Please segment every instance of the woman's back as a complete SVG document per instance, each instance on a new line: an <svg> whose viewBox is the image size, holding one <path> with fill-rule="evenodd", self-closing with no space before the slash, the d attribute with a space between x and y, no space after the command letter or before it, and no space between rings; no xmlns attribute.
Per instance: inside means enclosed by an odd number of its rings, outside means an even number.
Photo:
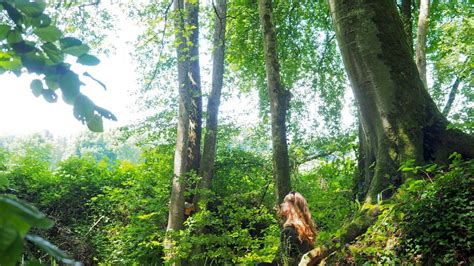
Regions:
<svg viewBox="0 0 474 266"><path fill-rule="evenodd" d="M281 232L280 241L280 257L277 262L278 265L298 265L299 262L304 254L308 252L312 249L312 245L306 240L300 240L296 228L293 226L285 226Z"/></svg>

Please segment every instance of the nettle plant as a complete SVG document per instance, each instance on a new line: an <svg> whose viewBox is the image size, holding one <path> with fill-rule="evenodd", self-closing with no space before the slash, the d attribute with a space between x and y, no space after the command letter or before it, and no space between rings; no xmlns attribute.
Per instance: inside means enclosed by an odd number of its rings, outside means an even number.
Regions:
<svg viewBox="0 0 474 266"><path fill-rule="evenodd" d="M73 110L74 116L92 131L103 132L103 118L116 121L116 117L109 111L96 105L88 97L81 93L80 88L84 84L80 79L78 74L71 70L71 65L64 60L69 56L76 57L76 63L88 66L93 66L101 63L98 58L89 54L90 47L78 39L71 37L65 37L60 29L53 25L51 17L44 13L46 6L46 1L13 0L1 1L0 8L0 73L11 72L18 76L25 72L35 74L39 77L31 82L31 88L33 95L37 97L41 96L50 103L56 102L58 97L57 90L61 91L64 102L74 106ZM97 81L105 90L105 85L86 72L82 75Z"/></svg>

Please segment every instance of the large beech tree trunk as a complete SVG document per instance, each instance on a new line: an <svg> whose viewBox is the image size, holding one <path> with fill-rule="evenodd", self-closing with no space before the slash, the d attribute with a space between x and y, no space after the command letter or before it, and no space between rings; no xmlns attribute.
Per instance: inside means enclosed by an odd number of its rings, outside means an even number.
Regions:
<svg viewBox="0 0 474 266"><path fill-rule="evenodd" d="M286 113L288 108L290 97L289 91L285 90L281 82L280 73L280 67L277 52L277 40L274 26L272 20L272 0L258 0L260 20L263 31L263 41L267 83L270 100L271 121L272 135L273 163L273 169L274 173L277 203L281 203L286 195L291 189L288 150L286 135Z"/></svg>
<svg viewBox="0 0 474 266"><path fill-rule="evenodd" d="M185 217L184 214L185 199L184 194L185 189L184 180L187 174L192 170L197 170L199 165L199 150L201 130L201 92L197 43L194 43L189 47L186 37L186 26L193 25L190 40L197 42L198 34L198 26L197 22L198 10L197 3L193 4L182 0L174 0L174 9L176 13L176 17L175 26L176 30L178 66L179 108L176 145L174 161L174 175L172 183L167 230L167 235L164 241L166 256L174 261L173 264L180 264L179 260L175 260L174 244L170 237L170 233L182 229Z"/></svg>
<svg viewBox="0 0 474 266"><path fill-rule="evenodd" d="M365 202L363 210L357 218L345 228L338 238L331 244L314 249L311 253L316 257L311 260L315 263L334 250L337 242L350 242L358 235L364 232L378 212L370 203L376 203L378 199L391 197L396 187L403 182L403 176L397 171L401 162L412 159L419 165L432 160L443 162L454 151L460 152L465 158L472 158L474 154L474 137L452 129L447 129L448 122L441 114L425 89L418 73L415 63L412 58L401 20L397 12L395 1L363 0L359 1L347 0L329 0L334 27L346 70L358 105L361 128L360 133L359 171L361 175L357 185L360 199Z"/></svg>
<svg viewBox="0 0 474 266"><path fill-rule="evenodd" d="M420 0L420 5L418 21L417 29L416 48L416 63L420 77L423 83L425 89L427 89L426 64L426 42L428 30L429 5L429 0Z"/></svg>
<svg viewBox="0 0 474 266"><path fill-rule="evenodd" d="M211 180L213 175L215 158L217 149L217 137L218 115L219 110L221 93L223 85L224 67L225 40L226 22L226 4L227 0L217 0L214 7L215 9L215 16L213 42L213 58L212 81L212 88L208 99L206 123L205 141L200 164L199 175L201 178L199 185L199 189L210 189L211 185ZM198 193L194 198L194 205L198 211L198 201L204 198L205 202L207 198L205 194L201 195Z"/></svg>

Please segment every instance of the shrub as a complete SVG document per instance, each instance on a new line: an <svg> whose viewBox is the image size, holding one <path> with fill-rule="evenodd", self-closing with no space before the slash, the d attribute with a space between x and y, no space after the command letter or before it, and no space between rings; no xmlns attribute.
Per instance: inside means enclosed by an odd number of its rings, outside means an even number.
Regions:
<svg viewBox="0 0 474 266"><path fill-rule="evenodd" d="M446 170L433 164L420 167L404 165L401 170L419 174L418 178L411 178L399 189L393 198L381 205L382 212L375 224L350 247L350 261L358 264L368 261L380 263L403 264L469 264L473 262L472 253L472 248L474 244L474 202L473 198L474 178L474 160L462 161L459 155L455 154L452 158L452 162Z"/></svg>

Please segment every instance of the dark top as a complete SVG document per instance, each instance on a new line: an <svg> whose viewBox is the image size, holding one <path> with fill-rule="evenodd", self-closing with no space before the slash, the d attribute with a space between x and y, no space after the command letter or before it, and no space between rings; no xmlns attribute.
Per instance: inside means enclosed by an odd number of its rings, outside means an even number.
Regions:
<svg viewBox="0 0 474 266"><path fill-rule="evenodd" d="M298 265L303 255L308 252L312 249L311 245L306 240L302 241L299 240L297 231L295 227L291 226L287 226L281 231L280 242L280 251L281 257L278 263L282 265Z"/></svg>

